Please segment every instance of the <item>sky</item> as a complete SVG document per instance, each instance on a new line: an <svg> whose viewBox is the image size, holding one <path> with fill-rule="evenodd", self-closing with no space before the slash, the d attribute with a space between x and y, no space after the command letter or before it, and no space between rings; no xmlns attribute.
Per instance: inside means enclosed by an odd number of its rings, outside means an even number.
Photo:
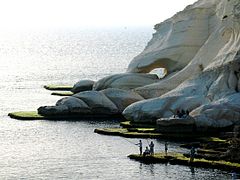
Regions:
<svg viewBox="0 0 240 180"><path fill-rule="evenodd" d="M94 27L117 26L152 26L170 17L179 11L183 10L186 6L195 2L197 0L0 0L0 28L3 29L27 28L56 27L78 27L82 26L87 27L93 26Z"/></svg>

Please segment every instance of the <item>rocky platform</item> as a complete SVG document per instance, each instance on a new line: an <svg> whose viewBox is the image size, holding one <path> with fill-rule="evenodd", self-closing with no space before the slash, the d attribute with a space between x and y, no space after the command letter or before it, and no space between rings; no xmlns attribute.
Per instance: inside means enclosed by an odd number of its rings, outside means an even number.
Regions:
<svg viewBox="0 0 240 180"><path fill-rule="evenodd" d="M215 161L211 160L210 160L195 158L193 162L190 163L190 158L183 155L184 154L176 153L168 153L166 157L165 153L155 153L154 155L150 156L151 155L144 156L136 154L132 154L128 156L131 159L139 161L145 163L149 164L156 163L165 163L163 164L169 163L172 165L184 165L194 167L198 167L209 168L225 170L230 171L240 172L240 164L238 163L233 163L228 161L216 160Z"/></svg>

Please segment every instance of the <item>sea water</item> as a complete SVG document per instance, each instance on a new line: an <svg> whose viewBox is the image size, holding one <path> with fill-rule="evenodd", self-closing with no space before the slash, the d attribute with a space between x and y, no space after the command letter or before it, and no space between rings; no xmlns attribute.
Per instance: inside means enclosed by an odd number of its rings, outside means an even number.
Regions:
<svg viewBox="0 0 240 180"><path fill-rule="evenodd" d="M143 50L152 35L153 31L151 27L123 28L107 28L89 29L83 28L39 30L0 32L0 179L125 179L230 179L231 175L227 172L216 170L165 164L144 164L128 159L127 155L138 152L138 147L134 145L139 139L127 139L119 137L99 135L93 132L95 128L114 127L119 127L119 123L115 121L96 120L66 121L22 121L11 119L6 115L10 112L35 110L41 105L53 105L62 97L51 96L49 91L42 88L46 84L67 84L71 85L82 79L88 79L97 80L108 75L125 72L130 61ZM169 143L169 151L183 152L187 150L179 148L179 143ZM163 151L164 145L162 140L153 140L157 151ZM144 147L151 140L143 140Z"/></svg>

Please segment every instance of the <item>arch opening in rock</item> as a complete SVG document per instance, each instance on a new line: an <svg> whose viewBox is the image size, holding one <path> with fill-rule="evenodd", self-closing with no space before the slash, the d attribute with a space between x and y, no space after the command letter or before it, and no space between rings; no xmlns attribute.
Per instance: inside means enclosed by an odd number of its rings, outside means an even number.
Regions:
<svg viewBox="0 0 240 180"><path fill-rule="evenodd" d="M167 74L167 69L165 68L157 68L153 69L153 70L149 72L149 74L153 74L157 75L159 79L160 79L164 78Z"/></svg>
<svg viewBox="0 0 240 180"><path fill-rule="evenodd" d="M168 70L168 72L173 72L177 70L182 69L185 65L186 67L186 62L181 62L179 58L173 57L173 60L172 58L162 57L157 58L153 57L147 58L149 57L145 57L145 58L138 60L134 60L130 63L128 67L127 72L134 73L148 73L154 69L159 68L164 68ZM174 55L179 57L181 57L178 55Z"/></svg>
<svg viewBox="0 0 240 180"><path fill-rule="evenodd" d="M172 72L176 71L180 69L181 68L176 65L179 64L175 61L168 58L161 58L154 61L154 62L147 66L141 69L146 73L155 74L161 79L162 78L163 78L168 75Z"/></svg>

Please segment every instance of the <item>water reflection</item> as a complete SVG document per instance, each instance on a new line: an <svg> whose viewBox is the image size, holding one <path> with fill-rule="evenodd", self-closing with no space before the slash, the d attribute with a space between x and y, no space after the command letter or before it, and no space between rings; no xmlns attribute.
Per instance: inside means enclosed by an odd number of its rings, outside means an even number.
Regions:
<svg viewBox="0 0 240 180"><path fill-rule="evenodd" d="M155 170L155 165L153 164L147 164L139 163L139 173L143 176L148 175L146 176L155 177L155 173L156 175Z"/></svg>
<svg viewBox="0 0 240 180"><path fill-rule="evenodd" d="M189 167L191 172L192 178L196 179L195 178L195 168L191 166Z"/></svg>

